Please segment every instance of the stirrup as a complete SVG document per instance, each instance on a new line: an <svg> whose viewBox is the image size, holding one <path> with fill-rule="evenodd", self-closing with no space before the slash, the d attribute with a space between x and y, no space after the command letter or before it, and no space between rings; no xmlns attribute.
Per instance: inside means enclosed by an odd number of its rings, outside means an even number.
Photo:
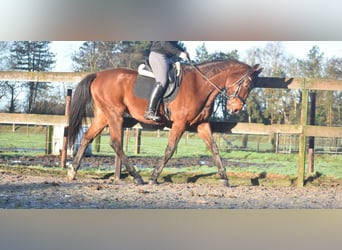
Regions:
<svg viewBox="0 0 342 250"><path fill-rule="evenodd" d="M145 119L148 120L159 121L161 118L158 116L154 114L156 113L151 110L150 110L146 112L144 116Z"/></svg>

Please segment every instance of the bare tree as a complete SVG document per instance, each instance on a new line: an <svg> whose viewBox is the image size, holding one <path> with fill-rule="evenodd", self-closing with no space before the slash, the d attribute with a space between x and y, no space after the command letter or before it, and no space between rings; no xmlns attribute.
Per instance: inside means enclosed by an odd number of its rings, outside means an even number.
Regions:
<svg viewBox="0 0 342 250"><path fill-rule="evenodd" d="M291 104L294 97L293 93L288 90L262 89L252 91L250 100L258 101L260 105L253 105L247 108L255 114L261 114L254 108L261 108L264 122L269 124L280 123L289 123L290 114L293 110ZM270 42L263 48L258 48L248 51L248 61L255 63L256 62L261 64L264 68L262 75L276 77L285 77L289 70L291 63L293 63L293 59L287 56L286 52L281 42ZM260 120L261 117L257 118Z"/></svg>
<svg viewBox="0 0 342 250"><path fill-rule="evenodd" d="M330 95L331 100L332 98L331 109L331 116L330 121L328 121L331 125L342 124L342 91L330 91L327 95L331 94ZM327 64L326 62L325 73L326 77L332 79L337 79L341 80L342 78L342 58L333 57L333 58L328 59Z"/></svg>
<svg viewBox="0 0 342 250"><path fill-rule="evenodd" d="M8 61L9 46L9 42L1 41L0 42L0 69L3 70L8 68L8 64L9 60ZM0 100L6 96L7 90L7 83L4 81L0 81Z"/></svg>
<svg viewBox="0 0 342 250"><path fill-rule="evenodd" d="M143 63L146 57L147 57L147 53L150 43L145 41L85 41L79 49L72 57L74 63L74 67L75 71L88 71L92 72L106 69L110 68L121 67L137 68L138 64Z"/></svg>

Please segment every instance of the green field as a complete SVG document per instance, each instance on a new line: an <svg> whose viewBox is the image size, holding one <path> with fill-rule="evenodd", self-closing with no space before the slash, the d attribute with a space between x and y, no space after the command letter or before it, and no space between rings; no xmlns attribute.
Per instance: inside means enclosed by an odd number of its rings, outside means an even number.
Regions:
<svg viewBox="0 0 342 250"><path fill-rule="evenodd" d="M272 147L267 136L260 137L256 136L249 136L247 148L241 148L242 142L242 135L221 135L220 140L216 134L215 136L219 141L220 152L224 162L228 162L226 165L227 171L231 173L270 174L291 176L293 177L297 176L297 169L298 153L293 153L289 154L271 153ZM11 155L42 155L45 151L45 144L46 130L44 127L26 126L16 127L14 131L12 126L6 126L2 125L0 128L0 157ZM167 142L168 131L163 131L159 132L153 131L143 131L141 139L141 146L139 156L151 156L160 157L163 155ZM175 153L174 158L188 157L199 158L211 155L200 138L194 133L185 133L182 138ZM342 179L342 154L315 154L315 170L319 175ZM99 152L95 152L93 144L93 155L107 155L114 156L113 151L109 145L109 135L105 133L102 134ZM135 149L135 134L131 131L129 135L124 137L124 149L128 156L137 156ZM196 166L189 166L188 171L204 172L216 171L216 168L200 164ZM229 164L233 162L236 164Z"/></svg>

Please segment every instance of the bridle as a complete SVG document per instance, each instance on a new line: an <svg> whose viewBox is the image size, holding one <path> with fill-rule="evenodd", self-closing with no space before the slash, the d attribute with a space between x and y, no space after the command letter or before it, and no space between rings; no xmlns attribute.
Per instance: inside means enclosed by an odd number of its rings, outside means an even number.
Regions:
<svg viewBox="0 0 342 250"><path fill-rule="evenodd" d="M246 99L242 98L239 94L242 84L243 83L245 78L248 78L249 81L252 82L252 85L248 88L251 89L253 88L253 82L251 77L250 76L251 70L249 70L243 75L242 75L240 79L239 79L230 86L226 91L228 92L228 89L234 87L236 85L238 85L236 89L233 94L227 95L226 93L227 98L237 98L244 104L246 103Z"/></svg>
<svg viewBox="0 0 342 250"><path fill-rule="evenodd" d="M190 65L195 68L196 71L211 85L220 92L218 93L228 98L238 98L243 104L243 106L246 102L246 100L239 95L241 89L242 83L243 83L245 78L248 78L253 84L252 79L250 76L251 71L250 69L244 74L227 89L225 87L223 88L222 89L220 88L213 82L202 73L200 69L196 65L191 62L190 61ZM227 95L228 89L232 88L232 87L236 86L237 84L237 87L234 93L233 94ZM253 85L251 85L250 88L251 90L253 87ZM228 78L225 83L225 86L228 80Z"/></svg>

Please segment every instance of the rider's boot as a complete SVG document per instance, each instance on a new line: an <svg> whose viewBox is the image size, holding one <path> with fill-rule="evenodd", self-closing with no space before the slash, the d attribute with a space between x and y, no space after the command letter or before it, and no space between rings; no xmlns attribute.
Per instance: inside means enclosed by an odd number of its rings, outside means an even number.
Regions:
<svg viewBox="0 0 342 250"><path fill-rule="evenodd" d="M147 120L159 121L160 119L160 117L156 115L157 107L159 104L160 100L163 94L164 90L163 86L158 82L156 82L154 88L151 93L148 105L147 110L145 113L144 118Z"/></svg>

